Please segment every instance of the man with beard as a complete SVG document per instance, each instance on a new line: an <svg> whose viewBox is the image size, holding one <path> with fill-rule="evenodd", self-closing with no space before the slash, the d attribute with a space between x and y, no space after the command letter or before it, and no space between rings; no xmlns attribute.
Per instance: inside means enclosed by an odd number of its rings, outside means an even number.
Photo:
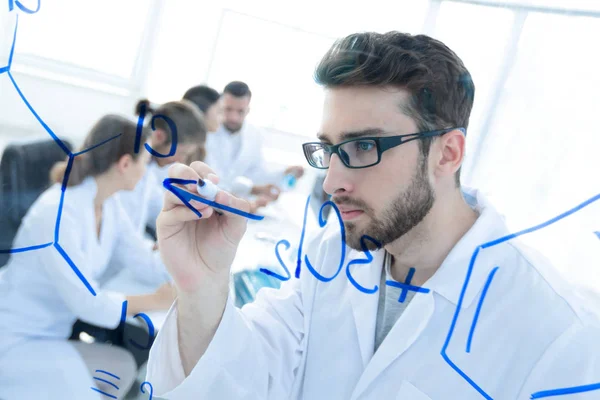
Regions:
<svg viewBox="0 0 600 400"><path fill-rule="evenodd" d="M316 80L327 89L318 142L304 144L304 153L310 166L328 170L323 186L337 208L316 237L302 245L301 268L280 276L286 281L280 290L262 289L255 302L236 310L229 295L229 268L245 230L246 220L230 213L218 214L203 204L194 205L202 214L201 220L177 198L168 193L157 225L162 257L177 285L178 297L151 351L147 377L161 397L175 398L230 399L461 399L529 399L575 393L578 399L598 398L594 383L600 380L600 355L597 320L543 257L512 238L499 214L479 192L460 186L459 171L465 152L465 137L474 97L472 78L459 57L442 43L426 35L356 33L336 42L323 58L316 71ZM190 166L178 165L169 170L172 178L220 180L208 165L196 162ZM247 211L248 203L220 190L215 201Z"/></svg>
<svg viewBox="0 0 600 400"><path fill-rule="evenodd" d="M303 166L290 166L280 169L268 166L263 153L262 137L259 131L245 121L250 109L250 104L252 93L246 83L238 81L233 81L226 85L220 100L222 109L223 117L222 123L217 130L209 135L207 139L207 157L205 161L219 175L222 188L239 197L256 196L264 202L277 200L280 190L279 185L288 174L292 175L296 178L300 178L304 174Z"/></svg>

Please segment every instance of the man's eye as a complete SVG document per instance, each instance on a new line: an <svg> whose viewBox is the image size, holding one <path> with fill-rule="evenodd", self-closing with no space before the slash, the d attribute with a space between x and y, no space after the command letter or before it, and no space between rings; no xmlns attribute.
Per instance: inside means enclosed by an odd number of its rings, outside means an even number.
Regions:
<svg viewBox="0 0 600 400"><path fill-rule="evenodd" d="M372 149L374 145L374 143L372 142L357 142L357 149L361 151L368 151Z"/></svg>

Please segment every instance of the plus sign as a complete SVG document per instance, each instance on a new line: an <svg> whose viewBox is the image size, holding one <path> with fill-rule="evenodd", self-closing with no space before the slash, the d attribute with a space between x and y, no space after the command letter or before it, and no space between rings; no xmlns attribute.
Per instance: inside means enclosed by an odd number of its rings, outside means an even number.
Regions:
<svg viewBox="0 0 600 400"><path fill-rule="evenodd" d="M408 274L404 283L399 282L392 280L386 280L386 285L396 287L402 289L398 301L402 303L406 300L406 297L409 291L424 293L429 293L430 289L412 285L410 284L415 272L415 268L410 268Z"/></svg>

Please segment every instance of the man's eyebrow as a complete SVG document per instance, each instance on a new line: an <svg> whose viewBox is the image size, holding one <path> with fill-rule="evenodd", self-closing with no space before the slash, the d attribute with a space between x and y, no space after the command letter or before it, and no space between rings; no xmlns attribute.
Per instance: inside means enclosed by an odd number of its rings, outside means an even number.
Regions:
<svg viewBox="0 0 600 400"><path fill-rule="evenodd" d="M340 136L339 141L341 142L352 139L369 136L379 136L384 134L386 132L382 129L378 128L370 128L358 131L353 131L343 132ZM327 143L332 143L328 136L324 133L318 133L317 136L320 141Z"/></svg>

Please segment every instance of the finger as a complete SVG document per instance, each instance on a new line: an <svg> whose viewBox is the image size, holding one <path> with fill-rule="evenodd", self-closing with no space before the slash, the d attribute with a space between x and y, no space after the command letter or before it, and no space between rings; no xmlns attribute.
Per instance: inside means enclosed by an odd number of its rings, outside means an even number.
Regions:
<svg viewBox="0 0 600 400"><path fill-rule="evenodd" d="M199 177L204 178L208 176L210 174L214 174L212 175L216 176L216 174L208 165L203 162L199 161L195 161L190 164L190 168L192 169L196 172ZM218 182L214 182L212 183L216 183Z"/></svg>
<svg viewBox="0 0 600 400"><path fill-rule="evenodd" d="M157 219L157 226L165 227L170 226L176 226L186 222L195 221L202 219L206 219L210 218L213 214L214 210L209 207L204 210L200 218L198 216L194 211L185 206L178 206L166 211L160 213Z"/></svg>
<svg viewBox="0 0 600 400"><path fill-rule="evenodd" d="M166 191L164 195L163 202L163 206L162 211L168 211L176 207L182 206L183 208L188 206L178 197L170 191ZM210 207L204 203L198 201L193 199L192 198L189 202L190 205L201 213L206 213L204 212Z"/></svg>
<svg viewBox="0 0 600 400"><path fill-rule="evenodd" d="M219 191L215 198L215 202L225 206L239 210L247 213L250 212L250 203L243 199L236 197L229 193L224 191ZM223 212L223 217L232 218L238 218L243 219L244 217L238 215L219 208L219 212Z"/></svg>
<svg viewBox="0 0 600 400"><path fill-rule="evenodd" d="M192 167L180 163L176 163L169 167L168 172L168 177L174 179L190 180L197 182L200 177L196 171ZM196 192L196 184L187 184L185 186L186 190L192 192ZM181 186L180 184L175 186Z"/></svg>

